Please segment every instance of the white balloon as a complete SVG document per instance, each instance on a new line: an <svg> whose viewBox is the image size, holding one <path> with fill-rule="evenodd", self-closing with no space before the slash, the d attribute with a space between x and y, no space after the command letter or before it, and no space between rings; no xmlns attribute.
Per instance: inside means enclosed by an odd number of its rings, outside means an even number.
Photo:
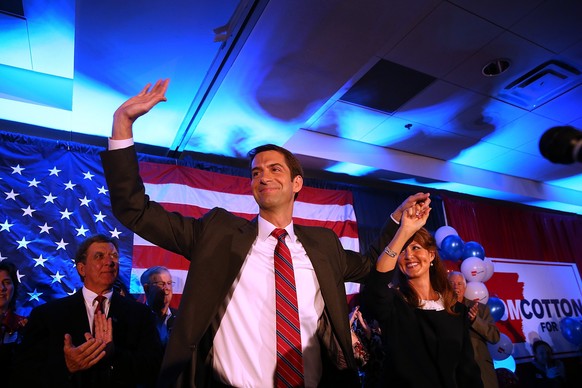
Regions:
<svg viewBox="0 0 582 388"><path fill-rule="evenodd" d="M486 270L486 274L482 281L482 282L486 282L487 281L493 276L494 272L494 264L490 258L486 257L483 259L485 266Z"/></svg>
<svg viewBox="0 0 582 388"><path fill-rule="evenodd" d="M471 282L467 283L467 285L464 296L469 300L476 301L483 304L487 303L489 296L488 290L484 283L475 281L476 282Z"/></svg>
<svg viewBox="0 0 582 388"><path fill-rule="evenodd" d="M513 344L509 337L506 334L502 333L500 335L500 340L495 344L487 344L491 357L495 360L501 361L506 359L512 355L513 349Z"/></svg>
<svg viewBox="0 0 582 388"><path fill-rule="evenodd" d="M450 235L458 235L457 231L452 227L448 226L441 226L443 227L439 227L435 233L435 237L436 243L438 248L441 248L441 243L444 238Z"/></svg>
<svg viewBox="0 0 582 388"><path fill-rule="evenodd" d="M469 282L482 282L486 274L486 267L484 262L481 258L477 257L469 257L462 261L461 266L461 271L468 283Z"/></svg>

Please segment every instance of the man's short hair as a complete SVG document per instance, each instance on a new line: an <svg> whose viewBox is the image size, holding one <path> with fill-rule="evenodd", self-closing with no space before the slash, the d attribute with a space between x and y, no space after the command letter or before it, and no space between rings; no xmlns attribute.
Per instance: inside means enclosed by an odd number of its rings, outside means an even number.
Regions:
<svg viewBox="0 0 582 388"><path fill-rule="evenodd" d="M248 152L249 164L252 169L252 163L257 154L268 151L275 151L281 153L284 157L287 165L290 170L292 180L297 176L304 177L304 172L302 167L299 161L295 155L288 150L282 147L272 144L266 144L254 148Z"/></svg>
<svg viewBox="0 0 582 388"><path fill-rule="evenodd" d="M171 274L167 267L163 266L154 266L147 269L147 270L143 272L140 278L140 282L142 286L146 286L144 285L148 283L153 275L158 274L164 272L170 273L171 276Z"/></svg>
<svg viewBox="0 0 582 388"><path fill-rule="evenodd" d="M451 271L450 273L449 271L448 277L449 279L454 275L460 276L465 286L467 285L467 283L465 277L461 272L457 271Z"/></svg>
<svg viewBox="0 0 582 388"><path fill-rule="evenodd" d="M82 263L86 263L87 256L87 252L90 246L94 243L112 243L119 252L118 242L114 239L102 234L97 234L86 239L80 244L75 255L75 264Z"/></svg>

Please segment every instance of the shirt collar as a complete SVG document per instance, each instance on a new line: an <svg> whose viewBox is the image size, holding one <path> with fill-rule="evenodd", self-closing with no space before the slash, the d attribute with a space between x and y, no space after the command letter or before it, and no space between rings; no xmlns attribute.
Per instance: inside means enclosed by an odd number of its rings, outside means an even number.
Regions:
<svg viewBox="0 0 582 388"><path fill-rule="evenodd" d="M258 218L258 238L262 240L262 241L266 241L271 234L273 230L277 228L277 227L266 220L259 215ZM291 242L294 243L296 242L296 237L294 231L293 221L292 221L284 228L287 232Z"/></svg>
<svg viewBox="0 0 582 388"><path fill-rule="evenodd" d="M82 293L85 300L89 301L89 304L92 304L98 294L90 290L84 286L82 288ZM112 289L107 292L103 294L109 301L112 297L113 291Z"/></svg>

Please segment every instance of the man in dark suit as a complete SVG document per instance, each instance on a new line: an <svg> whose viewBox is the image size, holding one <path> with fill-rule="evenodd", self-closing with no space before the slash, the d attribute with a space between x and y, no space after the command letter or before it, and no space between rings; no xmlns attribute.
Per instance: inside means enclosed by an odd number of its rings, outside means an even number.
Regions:
<svg viewBox="0 0 582 388"><path fill-rule="evenodd" d="M465 304L468 308L468 317L471 323L470 331L470 335L476 361L480 368L482 381L485 388L498 388L498 380L490 353L487 344L496 344L500 339L500 333L492 317L488 306L468 299L464 297L466 289L466 280L463 274L457 271L451 271L448 276L449 281L457 297L458 302Z"/></svg>
<svg viewBox="0 0 582 388"><path fill-rule="evenodd" d="M183 256L191 261L177 318L164 357L158 385L182 387L206 386L280 386L284 379L278 371L281 355L278 348L276 329L275 277L273 253L279 245L271 232L284 229L287 235L283 238L290 252L295 279L301 338L302 382L295 385L314 386L359 386L352 348L344 282L359 281L365 278L394 233L403 210L419 202L428 207L430 200L428 194L419 193L408 198L398 208L383 229L377 242L370 247L365 255L344 249L334 232L326 228L295 225L292 218L295 198L303 186L303 171L297 159L286 149L273 145L257 147L249 153L251 164L251 190L259 208L259 215L250 222L221 208L214 208L199 219L183 216L175 212L168 212L147 196L141 179L133 139L133 122L165 99L168 79L147 86L137 95L124 102L114 114L113 129L108 151L101 154L114 214L127 227L150 242Z"/></svg>
<svg viewBox="0 0 582 388"><path fill-rule="evenodd" d="M140 278L140 282L143 288L147 304L154 313L156 317L156 323L162 345L166 347L173 324L177 315L177 310L169 306L173 296L173 289L174 283L171 273L166 267L160 266L155 266L149 268L143 272Z"/></svg>
<svg viewBox="0 0 582 388"><path fill-rule="evenodd" d="M33 309L24 332L13 380L14 386L35 387L141 387L154 386L162 357L162 349L152 312L144 305L113 292L113 286L119 270L119 259L116 241L104 235L96 235L87 239L81 244L75 257L76 268L84 283L82 291L67 297L49 302Z"/></svg>

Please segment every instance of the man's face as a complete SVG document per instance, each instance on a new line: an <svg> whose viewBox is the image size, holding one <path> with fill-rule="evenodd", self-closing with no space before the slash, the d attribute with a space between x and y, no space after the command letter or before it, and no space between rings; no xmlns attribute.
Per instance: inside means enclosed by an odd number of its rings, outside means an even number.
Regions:
<svg viewBox="0 0 582 388"><path fill-rule="evenodd" d="M454 274L450 276L449 277L449 282L458 300L462 300L463 297L465 293L466 288L466 284L461 276L461 275Z"/></svg>
<svg viewBox="0 0 582 388"><path fill-rule="evenodd" d="M84 284L86 288L98 294L111 289L118 275L119 265L119 256L117 250L113 244L105 242L95 242L88 247L85 263L81 262L77 263L77 269L79 273L84 279Z"/></svg>
<svg viewBox="0 0 582 388"><path fill-rule="evenodd" d="M158 312L161 312L169 307L173 294L173 284L171 274L168 272L164 271L151 276L149 282L144 286L147 302L151 309Z"/></svg>
<svg viewBox="0 0 582 388"><path fill-rule="evenodd" d="M291 181L291 172L285 161L284 155L276 151L265 151L256 155L252 163L252 179L251 183L253 195L260 209L269 211L286 210L292 209L295 194L302 188L303 181L301 177L297 176Z"/></svg>

